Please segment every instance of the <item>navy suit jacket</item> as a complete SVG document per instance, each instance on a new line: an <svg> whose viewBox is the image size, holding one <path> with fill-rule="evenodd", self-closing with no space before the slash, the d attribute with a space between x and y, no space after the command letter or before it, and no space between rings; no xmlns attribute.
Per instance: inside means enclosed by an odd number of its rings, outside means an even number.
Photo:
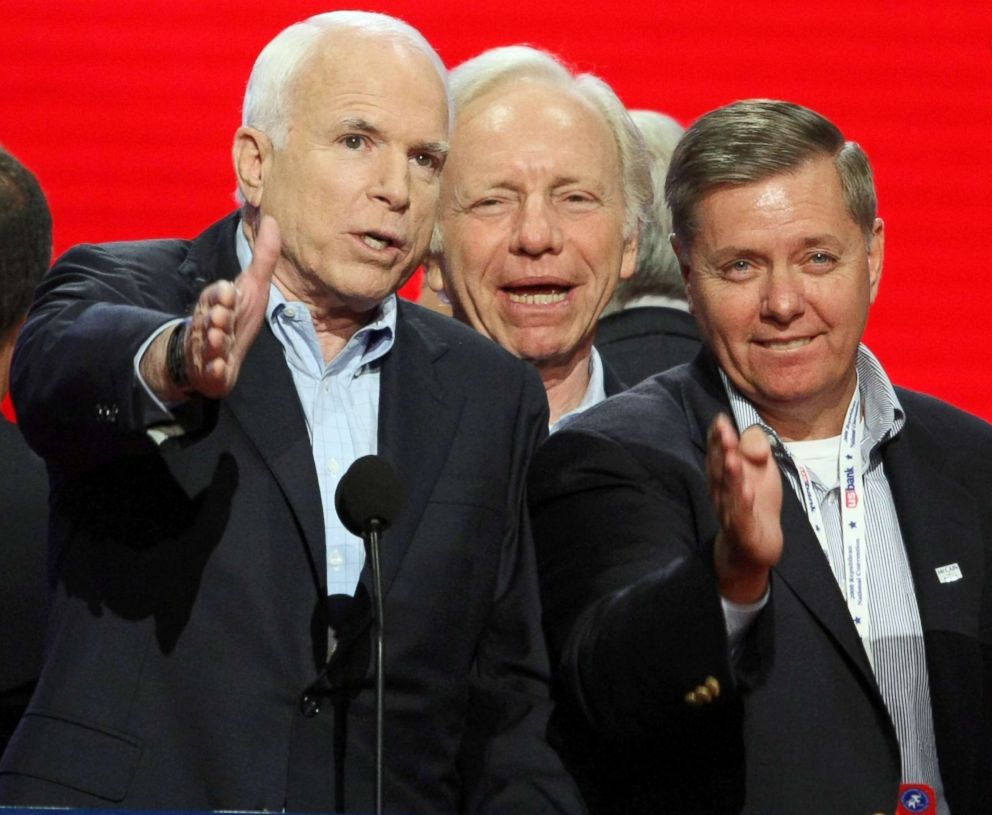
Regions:
<svg viewBox="0 0 992 815"><path fill-rule="evenodd" d="M186 313L209 281L238 274L234 235L238 220L231 216L190 241L154 241L74 248L59 261L44 283L15 355L14 395L26 437L49 462L53 477L52 543L57 582L47 661L34 697L0 765L0 803L158 808L370 811L373 807L374 709L370 653L370 581L367 567L353 602L334 618L336 646L328 638L323 515L305 419L281 347L265 324L242 366L237 385L225 400L191 402L180 414L188 432L157 447L147 437L148 415L132 373L132 360L143 339L167 318ZM525 467L546 426L546 397L534 371L467 328L411 304L400 302L395 345L382 363L377 452L395 466L407 488L406 503L382 542L386 626L385 809L392 812L557 811L575 807L571 785L544 738L549 705L533 551L523 498Z"/></svg>
<svg viewBox="0 0 992 815"><path fill-rule="evenodd" d="M622 380L632 385L677 365L690 362L698 352L701 344L695 318L688 312L666 306L641 306L618 311L600 318L597 328L596 347Z"/></svg>
<svg viewBox="0 0 992 815"><path fill-rule="evenodd" d="M48 509L48 484L43 461L28 448L16 426L0 416L0 557L4 566L0 569L0 755L26 704L40 668L47 604L45 541Z"/></svg>
<svg viewBox="0 0 992 815"><path fill-rule="evenodd" d="M627 811L790 813L869 813L894 810L900 778L899 748L891 721L833 574L796 496L783 476L784 555L772 575L771 600L748 635L735 680L726 656L724 624L711 574L712 545L718 526L707 489L704 461L707 429L719 411L732 415L712 357L705 350L693 363L656 376L591 410L543 444L533 464L530 491L549 643L563 704L554 726L594 811L618 811L617 796L634 795ZM898 389L907 424L881 451L915 583L923 627L940 768L949 805L954 813L983 812L992 798L992 427L935 399ZM723 691L717 701L691 708L684 696L707 675L718 679ZM935 569L957 562L964 579L942 584ZM597 743L610 746L601 763L589 758ZM602 762L616 762L619 775L599 772Z"/></svg>

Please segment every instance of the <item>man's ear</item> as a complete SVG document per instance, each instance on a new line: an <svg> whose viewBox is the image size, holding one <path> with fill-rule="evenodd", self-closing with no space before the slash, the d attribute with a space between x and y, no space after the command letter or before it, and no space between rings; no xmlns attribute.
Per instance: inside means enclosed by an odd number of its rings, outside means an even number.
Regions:
<svg viewBox="0 0 992 815"><path fill-rule="evenodd" d="M260 208L267 167L273 151L271 139L263 132L253 127L240 127L235 134L233 149L233 156L239 191L251 207Z"/></svg>
<svg viewBox="0 0 992 815"><path fill-rule="evenodd" d="M628 279L633 276L636 270L636 264L639 241L639 231L629 238L624 245L619 276L620 280Z"/></svg>
<svg viewBox="0 0 992 815"><path fill-rule="evenodd" d="M424 262L425 274L428 284L432 291L440 295L445 293L444 281L441 267L440 256L434 253L430 253Z"/></svg>
<svg viewBox="0 0 992 815"><path fill-rule="evenodd" d="M873 227L872 239L868 247L869 280L870 290L870 303L874 303L877 296L883 269L884 253L884 223L881 218L876 218Z"/></svg>
<svg viewBox="0 0 992 815"><path fill-rule="evenodd" d="M685 289L688 306L690 313L693 313L692 289L691 284L691 268L687 249L681 242L673 232L669 236L669 241L679 263L682 278Z"/></svg>

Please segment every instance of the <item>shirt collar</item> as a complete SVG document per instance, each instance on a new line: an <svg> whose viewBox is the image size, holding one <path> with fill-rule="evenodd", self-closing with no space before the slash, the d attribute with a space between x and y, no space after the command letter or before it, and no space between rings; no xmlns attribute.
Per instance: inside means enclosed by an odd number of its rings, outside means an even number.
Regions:
<svg viewBox="0 0 992 815"><path fill-rule="evenodd" d="M557 431L579 414L596 404L606 399L604 369L601 358L596 348L592 346L589 363L589 371L590 379L582 400L577 407L559 417L557 421L549 426L549 434Z"/></svg>
<svg viewBox="0 0 992 815"><path fill-rule="evenodd" d="M861 394L866 431L865 442L869 449L895 436L905 423L905 416L891 382L878 360L862 342L859 346L856 362L859 389ZM784 444L778 435L760 416L755 408L736 388L720 367L719 373L729 400L736 426L740 431L757 423L774 439L776 452L785 449Z"/></svg>

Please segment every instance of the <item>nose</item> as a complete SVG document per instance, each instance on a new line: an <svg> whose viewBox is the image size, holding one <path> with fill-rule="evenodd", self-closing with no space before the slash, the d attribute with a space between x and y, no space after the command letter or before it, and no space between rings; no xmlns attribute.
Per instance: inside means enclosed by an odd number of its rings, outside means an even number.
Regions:
<svg viewBox="0 0 992 815"><path fill-rule="evenodd" d="M524 201L518 213L511 238L511 252L532 256L539 256L546 253L557 254L562 249L562 231L550 202L538 196L529 196Z"/></svg>
<svg viewBox="0 0 992 815"><path fill-rule="evenodd" d="M410 167L407 155L402 151L382 150L375 163L373 177L369 192L369 196L384 203L390 210L401 211L409 207L410 197Z"/></svg>
<svg viewBox="0 0 992 815"><path fill-rule="evenodd" d="M773 268L767 276L762 297L762 316L777 323L787 324L803 313L805 309L804 278L800 271L784 268Z"/></svg>

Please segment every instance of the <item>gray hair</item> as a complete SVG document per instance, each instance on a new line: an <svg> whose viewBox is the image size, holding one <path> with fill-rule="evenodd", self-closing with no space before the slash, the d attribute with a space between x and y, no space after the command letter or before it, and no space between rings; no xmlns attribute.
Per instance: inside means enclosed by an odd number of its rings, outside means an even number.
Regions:
<svg viewBox="0 0 992 815"><path fill-rule="evenodd" d="M649 162L640 133L617 95L604 81L589 73L576 74L552 54L524 45L516 45L490 49L452 69L450 77L452 96L456 112L463 109L476 99L493 89L520 79L532 79L573 92L599 111L613 136L618 148L624 209L624 237L629 238L637 234L648 219L653 195ZM442 247L440 229L436 226L431 250L439 254Z"/></svg>
<svg viewBox="0 0 992 815"><path fill-rule="evenodd" d="M684 301L687 298L678 260L670 243L671 215L664 197L664 180L673 151L685 129L674 119L662 113L646 110L632 110L630 116L641 132L651 161L651 174L654 193L650 216L640 235L635 270L630 278L621 280L604 314L622 309L625 304L636 298L647 295L656 295Z"/></svg>
<svg viewBox="0 0 992 815"><path fill-rule="evenodd" d="M361 34L383 37L404 44L425 55L430 61L444 84L448 101L448 122L453 121L453 107L448 89L448 73L440 57L420 32L402 20L380 13L357 11L334 11L319 14L285 28L264 47L256 59L248 81L242 107L242 125L264 131L277 149L285 146L291 118L291 90L293 82L300 68L315 51L325 35L332 30L350 28ZM239 191L236 196L240 205L247 206Z"/></svg>
<svg viewBox="0 0 992 815"><path fill-rule="evenodd" d="M852 219L859 227L868 243L872 240L877 203L872 171L868 158L858 144L847 140L834 124L815 111L789 102L764 99L754 99L734 102L705 114L688 129L674 151L665 185L665 193L672 215L674 233L682 244L689 247L698 230L694 213L703 196L718 186L742 186L795 170L818 157L831 156L839 173L845 205Z"/></svg>
<svg viewBox="0 0 992 815"><path fill-rule="evenodd" d="M2 344L27 313L35 287L49 266L52 249L52 219L46 198L35 176L12 155L0 146L0 344Z"/></svg>

